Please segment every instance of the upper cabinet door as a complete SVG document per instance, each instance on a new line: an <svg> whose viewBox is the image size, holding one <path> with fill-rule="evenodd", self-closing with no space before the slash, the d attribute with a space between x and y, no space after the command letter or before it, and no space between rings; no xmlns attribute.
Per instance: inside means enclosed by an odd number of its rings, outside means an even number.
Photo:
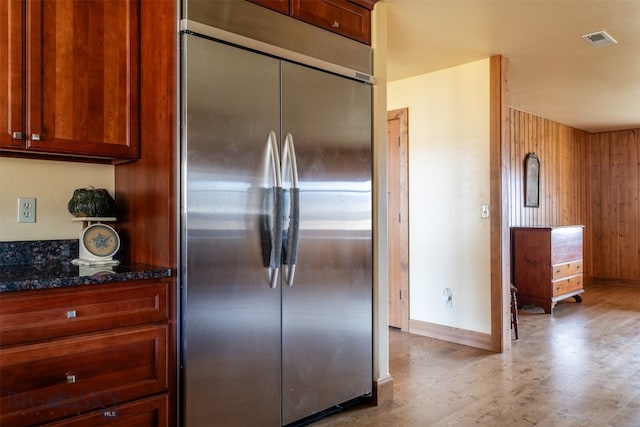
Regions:
<svg viewBox="0 0 640 427"><path fill-rule="evenodd" d="M370 10L347 0L318 0L314 1L296 0L291 0L291 16L342 35L370 45Z"/></svg>
<svg viewBox="0 0 640 427"><path fill-rule="evenodd" d="M288 15L289 13L289 0L247 0L249 1L279 12Z"/></svg>
<svg viewBox="0 0 640 427"><path fill-rule="evenodd" d="M24 40L23 36L24 6L23 0L5 0L0 5L0 83L0 122L0 147L21 147L25 144L22 139L24 120L23 112L24 108L23 63L23 56Z"/></svg>
<svg viewBox="0 0 640 427"><path fill-rule="evenodd" d="M91 157L131 159L139 157L139 91L138 48L139 7L138 0L27 0L26 15L26 149L32 151Z"/></svg>

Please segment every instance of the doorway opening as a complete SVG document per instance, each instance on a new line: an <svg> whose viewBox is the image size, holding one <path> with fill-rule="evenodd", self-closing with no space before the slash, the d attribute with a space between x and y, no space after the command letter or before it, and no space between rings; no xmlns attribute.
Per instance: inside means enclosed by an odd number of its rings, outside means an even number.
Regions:
<svg viewBox="0 0 640 427"><path fill-rule="evenodd" d="M409 331L409 227L408 146L408 108L389 111L387 115L387 196L388 203L387 216L388 231L387 236L388 240L389 272L389 326L405 331Z"/></svg>

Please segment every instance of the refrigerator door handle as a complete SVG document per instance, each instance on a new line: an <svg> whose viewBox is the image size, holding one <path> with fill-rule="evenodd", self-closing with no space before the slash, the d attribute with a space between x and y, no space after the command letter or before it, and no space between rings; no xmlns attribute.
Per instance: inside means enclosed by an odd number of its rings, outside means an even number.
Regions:
<svg viewBox="0 0 640 427"><path fill-rule="evenodd" d="M300 207L299 202L299 188L297 162L293 137L291 134L287 134L283 148L282 165L282 176L285 177L285 168L289 165L290 176L291 180L290 199L290 215L288 233L285 262L287 266L287 274L286 281L288 286L293 286L296 268L299 236Z"/></svg>
<svg viewBox="0 0 640 427"><path fill-rule="evenodd" d="M274 131L270 131L267 142L269 152L271 161L271 170L274 181L273 192L274 212L273 227L271 231L271 249L269 271L269 282L271 288L276 288L278 280L281 259L283 236L282 227L283 229L283 193L280 166L280 161L277 138Z"/></svg>

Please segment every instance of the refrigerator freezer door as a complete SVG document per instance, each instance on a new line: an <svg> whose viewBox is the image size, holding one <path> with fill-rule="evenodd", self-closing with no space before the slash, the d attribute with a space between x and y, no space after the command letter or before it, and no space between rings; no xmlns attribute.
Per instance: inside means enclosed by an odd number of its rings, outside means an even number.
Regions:
<svg viewBox="0 0 640 427"><path fill-rule="evenodd" d="M191 35L183 35L182 176L183 209L182 226L182 340L184 425L191 427L219 425L280 425L281 287L271 288L269 278L274 211L274 170L269 135L274 130L279 139L280 115L280 64L278 60Z"/></svg>
<svg viewBox="0 0 640 427"><path fill-rule="evenodd" d="M283 285L283 423L287 424L338 404L372 392L372 270L371 89L369 85L283 61L282 68L282 135L292 134L295 140L300 196L300 223L296 273L293 286ZM283 175L283 188L288 189L287 177Z"/></svg>

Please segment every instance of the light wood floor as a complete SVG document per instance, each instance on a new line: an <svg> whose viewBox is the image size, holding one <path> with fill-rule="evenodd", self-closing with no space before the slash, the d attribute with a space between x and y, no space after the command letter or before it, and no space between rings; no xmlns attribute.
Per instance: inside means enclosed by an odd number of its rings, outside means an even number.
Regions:
<svg viewBox="0 0 640 427"><path fill-rule="evenodd" d="M615 282L599 282L587 286L580 305L573 298L558 303L551 316L533 307L524 307L520 312L520 340L514 341L511 353L499 354L390 330L390 371L394 381L394 401L378 407L357 407L315 423L313 427L326 426L495 426L640 426L640 286Z"/></svg>

